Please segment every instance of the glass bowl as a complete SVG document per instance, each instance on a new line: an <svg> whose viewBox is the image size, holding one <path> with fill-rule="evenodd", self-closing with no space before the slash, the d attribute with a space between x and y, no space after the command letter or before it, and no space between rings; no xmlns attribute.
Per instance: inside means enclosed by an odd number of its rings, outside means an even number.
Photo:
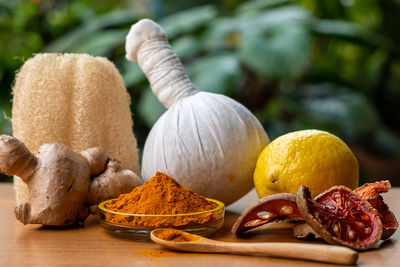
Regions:
<svg viewBox="0 0 400 267"><path fill-rule="evenodd" d="M225 207L224 203L213 199L207 198L207 200L217 205L213 210L184 214L151 215L145 214L130 214L113 211L106 208L107 203L115 199L106 200L98 205L98 212L101 226L110 234L119 237L133 239L139 241L150 241L150 232L157 228L166 228L170 227L182 230L186 232L203 236L210 236L223 226L224 220ZM118 223L110 222L111 219L115 221L121 221Z"/></svg>

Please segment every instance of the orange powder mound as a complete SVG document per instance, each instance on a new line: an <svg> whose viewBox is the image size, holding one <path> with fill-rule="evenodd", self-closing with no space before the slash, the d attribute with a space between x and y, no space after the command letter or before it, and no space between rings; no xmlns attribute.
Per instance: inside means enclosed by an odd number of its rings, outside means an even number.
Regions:
<svg viewBox="0 0 400 267"><path fill-rule="evenodd" d="M118 199L109 202L106 206L107 209L122 213L135 214L162 215L185 214L206 211L216 208L216 204L209 201L204 197L195 193L188 189L183 187L175 180L171 177L158 171L155 176L141 186L137 187L127 194L121 194ZM205 214L185 216L163 216L165 217L127 216L107 213L106 220L113 223L124 225L148 228L179 226L208 223L217 219L216 214Z"/></svg>

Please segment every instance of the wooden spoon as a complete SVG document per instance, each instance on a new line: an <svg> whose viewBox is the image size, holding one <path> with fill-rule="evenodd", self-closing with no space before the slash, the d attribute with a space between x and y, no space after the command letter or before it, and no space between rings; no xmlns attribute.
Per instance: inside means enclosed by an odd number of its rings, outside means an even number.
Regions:
<svg viewBox="0 0 400 267"><path fill-rule="evenodd" d="M299 259L324 262L340 264L355 264L358 259L358 253L350 248L331 245L309 244L278 242L249 243L227 242L218 241L180 231L182 235L194 240L192 241L176 241L166 240L159 238L161 232L168 229L156 229L151 232L151 238L154 242L173 250L195 252L218 253L248 254Z"/></svg>

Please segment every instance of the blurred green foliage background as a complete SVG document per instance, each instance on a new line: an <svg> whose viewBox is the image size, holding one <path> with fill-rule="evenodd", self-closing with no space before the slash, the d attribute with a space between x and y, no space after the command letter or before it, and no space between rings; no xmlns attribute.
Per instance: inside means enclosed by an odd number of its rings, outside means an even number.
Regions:
<svg viewBox="0 0 400 267"><path fill-rule="evenodd" d="M144 17L152 18L162 25L168 34L171 45L181 59L194 83L202 90L225 94L237 99L255 113L265 128L271 140L287 132L301 129L316 128L330 131L346 141L355 153L361 165L361 183L386 178L391 180L393 185L400 186L400 48L400 0L380 0L362 1L352 0L330 1L298 0L257 0L249 1L233 0L213 1L197 0L193 1L143 0L130 1L78 0L73 1L59 0L44 1L38 0L0 0L0 114L0 132L11 134L11 90L16 72L26 59L39 52L63 52L84 53L106 57L113 61L121 72L132 98L132 111L134 115L134 130L141 149L152 125L165 110L152 94L147 81L137 65L124 59L124 39L131 24Z"/></svg>

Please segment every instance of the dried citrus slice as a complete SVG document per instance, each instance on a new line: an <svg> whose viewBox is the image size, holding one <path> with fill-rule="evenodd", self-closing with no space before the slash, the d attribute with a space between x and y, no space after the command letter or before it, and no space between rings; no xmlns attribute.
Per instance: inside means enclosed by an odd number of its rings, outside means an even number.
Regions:
<svg viewBox="0 0 400 267"><path fill-rule="evenodd" d="M232 232L237 235L254 228L268 223L286 220L303 220L303 219L297 207L295 195L286 193L276 194L265 197L260 199L256 202L252 204L242 212L241 216L237 219L232 229Z"/></svg>
<svg viewBox="0 0 400 267"><path fill-rule="evenodd" d="M302 223L295 225L293 228L293 235L295 238L302 239L321 239L321 237L306 223Z"/></svg>
<svg viewBox="0 0 400 267"><path fill-rule="evenodd" d="M391 187L390 182L386 180L384 181L380 181L373 183L368 183L352 191L361 198L367 200L377 211L382 223L383 231L381 239L385 240L389 238L396 231L398 227L398 223L396 218L394 214L390 211L389 207L384 203L383 198L379 194L387 192Z"/></svg>
<svg viewBox="0 0 400 267"><path fill-rule="evenodd" d="M373 246L381 239L382 231L382 224L377 212L368 201L361 199L348 188L344 186L335 186L317 196L313 201L309 189L305 186L301 186L298 191L296 197L296 201L300 212L306 221L314 230L318 234L327 242L333 244L341 244L356 249L362 250L367 249Z"/></svg>

